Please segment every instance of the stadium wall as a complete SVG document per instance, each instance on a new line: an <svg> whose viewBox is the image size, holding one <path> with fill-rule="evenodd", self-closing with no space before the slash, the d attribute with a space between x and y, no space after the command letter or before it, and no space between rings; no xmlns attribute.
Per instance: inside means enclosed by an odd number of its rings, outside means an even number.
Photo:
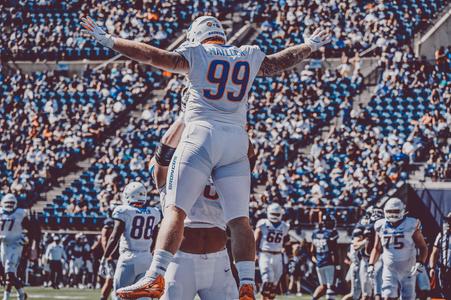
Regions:
<svg viewBox="0 0 451 300"><path fill-rule="evenodd" d="M415 39L414 44L415 55L419 57L424 56L428 59L435 59L435 51L441 47L448 47L451 43L451 3L448 7L447 12L438 20L436 24L423 35Z"/></svg>

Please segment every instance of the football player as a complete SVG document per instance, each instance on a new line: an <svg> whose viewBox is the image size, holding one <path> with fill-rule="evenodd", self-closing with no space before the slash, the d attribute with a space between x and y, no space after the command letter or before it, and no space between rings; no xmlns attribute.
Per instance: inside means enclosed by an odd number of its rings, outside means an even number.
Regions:
<svg viewBox="0 0 451 300"><path fill-rule="evenodd" d="M99 270L99 275L104 277L105 281L102 287L101 292L101 296L100 300L107 300L110 294L113 287L113 281L115 268L117 261L119 252L117 246L111 257L112 259L100 265ZM107 246L108 241L113 231L114 225L114 220L111 218L107 218L104 222L101 232L100 245L103 253L105 253Z"/></svg>
<svg viewBox="0 0 451 300"><path fill-rule="evenodd" d="M147 205L147 191L143 184L139 182L130 182L124 189L122 195L122 200L124 204L116 207L111 215L114 220L114 226L101 261L101 265L107 264L111 265L114 259L112 256L119 243L119 258L115 269L113 285L113 289L115 292L120 288L132 284L144 276L146 271L149 267L152 260L151 248L155 235L157 225L160 223L162 216L161 209Z"/></svg>
<svg viewBox="0 0 451 300"><path fill-rule="evenodd" d="M424 264L427 257L428 249L420 229L420 223L418 219L405 216L405 205L400 199L396 198L389 199L384 207L384 218L375 222L374 228L376 233L374 245L369 261L368 272L370 278L374 278L375 264L382 252L383 269L382 272L382 297L385 299L396 299L400 298L404 300L411 299L415 299L415 280L418 272L425 272L424 268ZM416 248L418 248L419 252L418 257Z"/></svg>
<svg viewBox="0 0 451 300"><path fill-rule="evenodd" d="M29 221L27 217L27 211L17 207L17 198L12 194L6 194L1 198L0 219L0 257L6 276L6 285L3 296L3 300L9 300L12 288L14 285L19 295L19 299L23 300L27 298L27 295L24 291L22 281L17 276L16 272L22 255L23 247L26 242L26 236L23 229L27 229Z"/></svg>
<svg viewBox="0 0 451 300"><path fill-rule="evenodd" d="M83 18L82 26L101 44L133 59L167 71L186 75L189 83L188 98L185 115L186 129L180 144L173 156L167 177L165 216L157 239L155 257L147 276L133 286L121 289L120 294L124 298L134 298L143 294L150 297L159 298L163 294L164 274L178 248L183 237L184 220L204 188L211 175L220 198L226 221L231 232L232 250L240 281L240 300L254 299L255 253L255 242L249 220L250 172L249 162L247 158L248 138L246 130L247 96L256 76L271 76L293 67L330 40L330 34L318 28L303 44L290 47L278 53L267 56L256 46L244 46L238 47L226 45L227 38L221 23L213 16L203 16L196 19L189 28L187 34L188 41L172 52L164 50L142 43L114 37L103 30L91 18Z"/></svg>
<svg viewBox="0 0 451 300"><path fill-rule="evenodd" d="M430 273L431 279L435 280L436 276L436 267L439 271L439 279L441 291L445 299L451 299L451 212L448 212L443 221L442 229L437 236L434 243L432 252L429 261Z"/></svg>
<svg viewBox="0 0 451 300"><path fill-rule="evenodd" d="M312 260L316 265L316 270L318 275L319 285L316 289L313 295L314 300L319 299L322 295L326 294L326 299L334 299L335 297L334 285L335 277L335 265L338 234L335 228L335 219L329 215L323 215L323 222L319 224L319 228L314 231L312 235L312 244L311 246Z"/></svg>
<svg viewBox="0 0 451 300"><path fill-rule="evenodd" d="M354 243L354 247L358 252L360 260L360 267L359 276L361 285L362 299L365 300L371 300L374 294L375 299L380 299L382 275L382 261L379 259L375 265L374 277L369 277L367 270L368 268L370 255L374 245L375 235L374 225L376 221L383 218L383 210L376 207L370 207L365 217L361 221L358 226L363 232L363 239L359 242Z"/></svg>
<svg viewBox="0 0 451 300"><path fill-rule="evenodd" d="M288 223L282 221L283 211L282 207L278 203L273 203L267 206L267 218L259 220L256 226L255 237L257 248L259 268L260 270L262 281L262 300L274 299L276 295L276 289L283 272L283 253L282 253L284 246L289 240L289 234L288 236L289 227Z"/></svg>
<svg viewBox="0 0 451 300"><path fill-rule="evenodd" d="M238 299L238 292L236 283L232 274L229 257L226 250L227 237L226 232L226 224L218 195L213 184L209 182L191 209L185 220L184 234L180 248L176 254L173 262L169 264L165 277L165 292L161 299L166 300L192 300L197 293L202 300ZM182 114L164 135L154 157L151 162L153 176L159 191L163 203L166 192L166 180L169 164L178 145L185 126ZM252 167L255 162L252 150L249 154ZM184 101L185 97L182 97L182 111Z"/></svg>

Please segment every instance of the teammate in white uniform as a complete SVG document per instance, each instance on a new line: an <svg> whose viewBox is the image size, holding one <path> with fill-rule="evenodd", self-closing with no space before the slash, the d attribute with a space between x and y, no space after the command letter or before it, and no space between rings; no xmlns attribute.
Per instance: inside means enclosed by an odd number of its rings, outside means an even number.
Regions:
<svg viewBox="0 0 451 300"><path fill-rule="evenodd" d="M289 224L283 221L282 222L283 211L282 207L276 203L272 203L267 208L267 219L263 219L259 220L256 226L255 234L258 256L259 267L263 284L261 293L262 297L262 300L270 299L274 299L276 295L276 289L279 281L283 273L283 256L282 252L285 244L289 241L289 237L288 233L289 229Z"/></svg>
<svg viewBox="0 0 451 300"><path fill-rule="evenodd" d="M139 182L130 182L124 189L122 196L122 200L124 204L115 208L112 214L114 221L114 227L108 241L106 249L101 261L101 265L113 262L112 255L119 242L119 257L115 271L113 284L113 288L115 292L120 288L129 285L143 277L152 260L151 248L155 235L157 225L160 223L162 216L161 209L147 205L147 191L143 184Z"/></svg>
<svg viewBox="0 0 451 300"><path fill-rule="evenodd" d="M199 197L185 219L184 236L179 250L176 254L173 262L169 264L165 277L165 292L161 299L168 300L192 300L197 293L202 300L238 299L238 292L236 283L232 274L229 257L226 250L226 224L218 195L212 183L206 185L204 191ZM151 163L153 167L153 176L160 193L161 199L164 203L166 191L166 177L172 156L179 143L182 133L185 127L182 114L171 126L163 137L161 142ZM253 165L253 152L249 153L251 164ZM182 95L182 103L185 98Z"/></svg>
<svg viewBox="0 0 451 300"><path fill-rule="evenodd" d="M213 17L198 17L188 29L187 37L190 42L184 44L174 52L165 51L148 45L111 36L103 30L90 18L84 18L82 25L98 42L138 61L172 72L186 74L189 84L189 97L186 107L185 120L187 124L181 142L172 159L167 178L167 197L165 215L157 241L155 255L148 276L134 285L120 290L119 294L124 298L133 298L144 293L148 296L158 298L163 294L164 274L183 237L184 220L211 176L220 197L225 219L230 229L232 240L232 250L240 279L240 300L254 299L255 249L255 242L248 215L248 208L250 189L250 169L247 157L248 139L245 129L248 93L257 75L268 76L277 74L298 64L312 52L330 41L330 33L318 29L307 39L305 44L294 46L272 55L267 56L256 46L246 46L238 47L225 45L227 38L220 21Z"/></svg>
<svg viewBox="0 0 451 300"><path fill-rule="evenodd" d="M16 272L22 255L23 247L26 241L26 237L24 231L28 224L27 211L17 207L17 198L12 194L7 194L1 199L0 218L0 257L6 276L6 287L3 296L3 300L9 300L11 291L13 286L17 289L20 300L24 300L27 296L23 289L23 283L17 276Z"/></svg>
<svg viewBox="0 0 451 300"><path fill-rule="evenodd" d="M415 300L415 280L418 272L425 272L424 265L427 255L428 250L424 239L420 229L420 223L418 219L405 216L405 205L400 199L396 198L389 199L384 207L384 214L385 218L377 221L374 226L376 234L374 246L369 261L368 273L374 278L374 265L382 251L383 270L382 273L382 297L385 299L392 299ZM420 251L417 258L416 247Z"/></svg>

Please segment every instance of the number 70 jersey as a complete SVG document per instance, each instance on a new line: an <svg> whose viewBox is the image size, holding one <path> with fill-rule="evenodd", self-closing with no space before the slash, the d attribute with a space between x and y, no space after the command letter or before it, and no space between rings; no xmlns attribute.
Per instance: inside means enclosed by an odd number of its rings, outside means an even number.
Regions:
<svg viewBox="0 0 451 300"><path fill-rule="evenodd" d="M385 264L390 264L393 262L399 262L403 261L414 260L416 256L416 246L412 236L420 227L420 223L418 219L411 217L405 217L401 223L397 227L392 226L389 222L384 219L380 219L374 224L374 228L380 239L383 248L382 259Z"/></svg>
<svg viewBox="0 0 451 300"><path fill-rule="evenodd" d="M260 229L262 234L259 247L260 251L281 252L283 248L283 242L285 237L288 233L289 229L289 224L283 221L277 224L274 224L267 219L263 219L257 222L256 228Z"/></svg>
<svg viewBox="0 0 451 300"><path fill-rule="evenodd" d="M154 231L157 226L160 222L162 217L161 210L155 207L146 207L140 208L128 205L120 205L113 210L112 218L122 221L124 224L124 234L121 236L119 248L120 253L127 252L141 252L150 251L151 246L153 241Z"/></svg>
<svg viewBox="0 0 451 300"><path fill-rule="evenodd" d="M247 45L239 47L219 44L204 44L185 42L175 51L183 56L188 61L190 68L187 78L188 84L185 122L196 121L214 121L243 126L246 124L247 104L248 93L259 70L265 56L258 46L251 46Z"/></svg>

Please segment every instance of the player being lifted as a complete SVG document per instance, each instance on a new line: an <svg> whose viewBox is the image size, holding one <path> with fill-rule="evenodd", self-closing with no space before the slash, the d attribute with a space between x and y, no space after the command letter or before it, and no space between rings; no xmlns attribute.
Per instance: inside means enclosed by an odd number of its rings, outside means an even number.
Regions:
<svg viewBox="0 0 451 300"><path fill-rule="evenodd" d="M115 271L113 283L113 289L115 292L120 288L133 283L144 276L152 261L151 247L155 234L155 229L160 222L162 217L160 209L153 207L147 205L147 191L143 184L139 182L130 182L124 189L122 196L123 205L117 206L112 213L112 217L114 221L114 226L101 261L101 265L112 263L112 256L119 242L119 257Z"/></svg>
<svg viewBox="0 0 451 300"><path fill-rule="evenodd" d="M259 220L256 226L255 235L256 244L257 246L259 267L262 280L262 300L270 299L274 299L276 295L276 289L279 281L283 273L283 246L289 241L289 234L288 236L289 227L288 223L282 221L283 211L282 207L276 203L272 203L267 208L267 219L263 219Z"/></svg>
<svg viewBox="0 0 451 300"><path fill-rule="evenodd" d="M384 207L384 219L377 220L374 227L376 233L374 245L369 261L368 271L370 278L374 278L374 265L382 252L383 271L382 269L382 297L385 299L396 299L411 300L415 299L415 288L416 274L419 272L425 272L424 265L428 252L426 244L420 229L420 223L418 219L405 216L405 205L400 199L396 198L389 199ZM416 248L418 248L419 252L418 257Z"/></svg>
<svg viewBox="0 0 451 300"><path fill-rule="evenodd" d="M226 233L226 225L219 197L213 184L209 183L205 187L204 191L198 198L185 219L183 239L179 250L176 254L174 260L169 265L165 276L166 290L161 299L168 300L192 300L197 293L202 300L238 299L238 291L231 271L230 262L226 249L227 238ZM163 137L161 142L152 161L153 169L152 173L160 194L162 202L164 202L166 191L166 177L171 159L178 145L185 126L182 115L172 125ZM253 152L249 153L252 162Z"/></svg>
<svg viewBox="0 0 451 300"><path fill-rule="evenodd" d="M7 194L1 199L0 218L0 257L6 276L6 285L3 296L3 300L9 300L12 288L14 285L19 295L19 299L23 300L27 298L27 296L23 289L23 282L18 278L16 273L22 254L24 242L26 239L24 229L28 229L29 222L27 216L27 211L17 207L17 198L12 194Z"/></svg>
<svg viewBox="0 0 451 300"><path fill-rule="evenodd" d="M186 127L179 146L172 158L167 178L167 189L165 215L157 241L153 260L149 271L144 278L132 286L120 290L119 295L124 298L133 299L141 295L158 298L164 293L164 274L183 238L184 220L204 188L211 175L220 198L226 221L231 233L232 249L240 281L240 300L254 299L255 249L255 242L248 215L248 208L250 192L250 173L249 162L247 158L248 138L245 127L246 121L248 93L256 76L271 76L293 67L330 40L329 32L318 29L306 40L305 44L294 46L277 53L267 56L256 46L246 46L238 47L225 45L227 38L220 22L216 18L203 16L196 19L188 30L187 36L189 41L172 52L164 50L142 43L111 36L104 31L90 18L83 19L82 26L100 43L133 59L170 72L185 74L188 80L188 99L185 116Z"/></svg>

